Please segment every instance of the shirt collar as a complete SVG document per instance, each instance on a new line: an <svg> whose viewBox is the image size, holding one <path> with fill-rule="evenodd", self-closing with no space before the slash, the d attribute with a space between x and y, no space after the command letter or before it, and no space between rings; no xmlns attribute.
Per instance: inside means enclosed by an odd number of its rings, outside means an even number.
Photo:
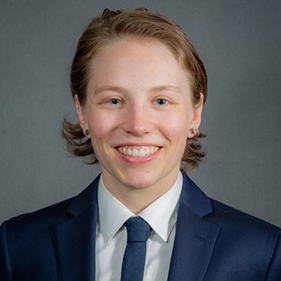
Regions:
<svg viewBox="0 0 281 281"><path fill-rule="evenodd" d="M139 216L146 220L154 231L167 243L170 234L176 222L177 218L178 203L182 187L183 177L179 171L178 177L174 185L164 194L156 200L140 213ZM128 209L107 190L104 184L101 175L98 188L99 218L99 230L104 238L105 243L109 242L123 225L130 217L135 216L135 214Z"/></svg>
<svg viewBox="0 0 281 281"><path fill-rule="evenodd" d="M183 178L182 174L179 171L178 177L174 185L165 193L140 213L139 216L146 220L154 231L166 242L167 242L170 234L175 224L177 219L178 207L178 203L181 191L182 190Z"/></svg>
<svg viewBox="0 0 281 281"><path fill-rule="evenodd" d="M104 238L105 243L109 242L112 238L123 225L130 217L134 216L134 213L127 208L107 190L103 182L102 174L99 181L98 192L99 218L99 224L100 232Z"/></svg>

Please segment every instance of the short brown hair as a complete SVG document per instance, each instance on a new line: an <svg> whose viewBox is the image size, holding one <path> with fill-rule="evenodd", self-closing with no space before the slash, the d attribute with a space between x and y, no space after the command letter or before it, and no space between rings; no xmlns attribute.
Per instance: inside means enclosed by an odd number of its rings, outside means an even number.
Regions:
<svg viewBox="0 0 281 281"><path fill-rule="evenodd" d="M82 106L86 104L86 90L88 82L89 65L100 52L104 46L113 41L128 35L140 36L146 38L155 39L161 42L169 48L180 64L189 74L191 78L192 94L193 107L199 103L201 93L203 94L205 103L207 96L207 74L199 54L184 32L176 23L162 15L143 8L139 8L131 11L112 11L106 8L102 15L93 19L83 33L78 43L75 55L72 62L70 76L70 85L73 98L76 94ZM79 156L90 156L89 163L92 164L98 162L94 151L90 139L86 138L79 123L72 124L65 116L63 123L62 136L67 140L67 149L72 155ZM198 138L205 136L203 133L199 132L195 138L187 139L185 151L182 158L183 167L186 172L197 166L205 154L202 150L202 145L198 142Z"/></svg>

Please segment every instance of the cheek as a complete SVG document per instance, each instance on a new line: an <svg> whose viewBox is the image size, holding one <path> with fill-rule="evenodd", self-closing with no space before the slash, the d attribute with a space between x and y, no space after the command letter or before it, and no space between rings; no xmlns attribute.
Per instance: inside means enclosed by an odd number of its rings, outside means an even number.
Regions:
<svg viewBox="0 0 281 281"><path fill-rule="evenodd" d="M108 117L103 114L102 114L94 113L90 115L88 119L89 129L90 127L91 135L95 138L99 138L106 137L109 132L116 126L116 119Z"/></svg>
<svg viewBox="0 0 281 281"><path fill-rule="evenodd" d="M185 114L176 114L172 115L168 118L162 119L161 126L165 131L166 135L173 139L179 139L181 138L186 139L188 134L188 129L189 119L187 115Z"/></svg>

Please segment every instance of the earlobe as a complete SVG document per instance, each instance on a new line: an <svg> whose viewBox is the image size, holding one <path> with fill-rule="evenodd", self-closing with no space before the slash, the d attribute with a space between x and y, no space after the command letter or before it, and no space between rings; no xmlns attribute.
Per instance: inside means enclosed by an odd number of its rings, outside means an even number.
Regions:
<svg viewBox="0 0 281 281"><path fill-rule="evenodd" d="M199 132L198 129L200 127L202 114L203 107L204 101L204 97L202 93L200 95L200 99L198 104L197 104L195 108L194 106L193 119L191 120L190 127L188 135L188 138L191 138L196 137Z"/></svg>

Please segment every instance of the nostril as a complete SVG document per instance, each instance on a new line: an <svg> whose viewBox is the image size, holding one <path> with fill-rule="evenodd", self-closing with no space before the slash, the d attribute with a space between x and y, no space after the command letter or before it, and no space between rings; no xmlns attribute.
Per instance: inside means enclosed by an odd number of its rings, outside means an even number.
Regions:
<svg viewBox="0 0 281 281"><path fill-rule="evenodd" d="M137 135L141 135L149 133L151 130L150 126L149 126L148 122L140 121L141 120L136 121L132 120L128 120L127 124L125 128L125 130L128 134Z"/></svg>

